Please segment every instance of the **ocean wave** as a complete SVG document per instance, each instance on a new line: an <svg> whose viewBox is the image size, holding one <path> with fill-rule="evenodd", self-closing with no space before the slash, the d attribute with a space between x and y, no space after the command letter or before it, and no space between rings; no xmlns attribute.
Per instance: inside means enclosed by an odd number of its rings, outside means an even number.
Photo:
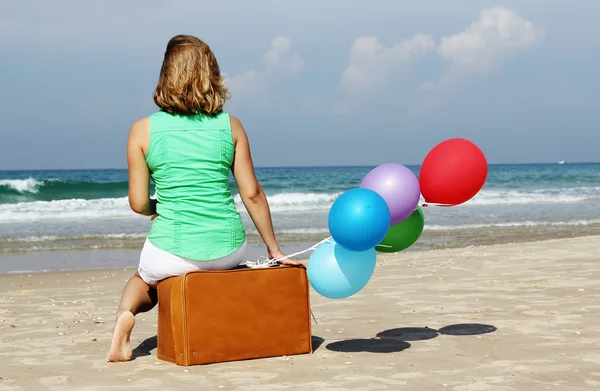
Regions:
<svg viewBox="0 0 600 391"><path fill-rule="evenodd" d="M293 229L282 229L277 231L278 233L283 234L287 234L291 235L295 234L302 235L324 235L322 234L328 235L330 231L326 228L295 228Z"/></svg>
<svg viewBox="0 0 600 391"><path fill-rule="evenodd" d="M65 201L65 207L77 200L86 200L92 203L105 204L107 199L121 199L127 196L128 186L126 171L116 173L82 173L76 174L52 172L43 177L35 173L20 179L0 178L0 205L11 204L17 209L22 208L25 203ZM527 176L531 173L509 172L495 173L497 178L488 181L488 185L466 204L472 206L487 205L556 204L585 202L600 200L600 186L589 186L598 183L591 176L586 183L586 171L569 174L570 181L559 179L566 173L542 172L534 175L546 175L541 182ZM277 175L265 176L264 187L273 212L287 212L326 211L342 192L353 187L352 183L358 185L360 177L355 181L351 179L334 179L307 172L294 172L296 176ZM239 210L244 210L234 180L229 183ZM125 215L129 213L125 207L116 215ZM42 213L46 206L36 203ZM77 218L81 215L76 213L70 218ZM96 212L92 210L89 215L93 216ZM558 175L556 178L547 175ZM152 185L150 191L155 192Z"/></svg>
<svg viewBox="0 0 600 391"><path fill-rule="evenodd" d="M65 236L49 235L33 236L9 238L0 239L0 241L4 241L10 243L29 243L52 242L58 241L81 240L133 240L145 238L148 234L144 232L145 233L122 233L100 234L89 234L77 236Z"/></svg>
<svg viewBox="0 0 600 391"><path fill-rule="evenodd" d="M3 187L19 193L38 193L38 187L42 182L38 181L33 178L28 178L26 179L4 179L0 180L0 190Z"/></svg>
<svg viewBox="0 0 600 391"><path fill-rule="evenodd" d="M9 203L0 203L0 222L12 222L46 220L52 219L59 220L69 220L103 218L130 218L143 217L136 214L130 209L127 196L112 198L108 197L95 199L75 198L58 200ZM582 187L569 189L540 189L528 191L522 190L483 190L473 198L457 208L465 206L470 207L490 206L507 207L514 205L541 204L573 204L585 202L600 202L600 187ZM272 194L266 194L272 213L305 214L309 213L322 214L327 213L329 209L341 192L320 193L314 192L279 192ZM19 183L12 181L11 186L32 190L36 185L32 181ZM237 210L243 215L247 214L239 194L235 194L234 199Z"/></svg>
<svg viewBox="0 0 600 391"><path fill-rule="evenodd" d="M127 197L119 198L108 198L88 200L84 199L74 199L50 201L39 201L8 204L0 204L0 222L11 222L45 220L68 220L116 217L127 218L142 217L131 211ZM267 196L272 213L319 211L327 211L339 194L297 193L282 193ZM240 197L236 195L234 199L238 211L242 214L247 214Z"/></svg>
<svg viewBox="0 0 600 391"><path fill-rule="evenodd" d="M63 181L55 178L37 179L31 177L26 179L4 179L0 180L0 204L29 202L42 201L54 201L76 199L92 199L115 198L121 197L127 195L128 189L128 181L116 181L112 182L108 181L101 182L93 181Z"/></svg>
<svg viewBox="0 0 600 391"><path fill-rule="evenodd" d="M90 200L80 199L76 199L49 201L42 201L26 202L11 204L0 204L0 222L13 222L47 220L69 220L112 217L125 217L132 218L137 215L129 208L128 200L126 196L121 198L110 198Z"/></svg>
<svg viewBox="0 0 600 391"><path fill-rule="evenodd" d="M472 199L465 203L471 205L508 205L531 204L553 204L576 203L596 200L600 200L600 187L576 187L578 188L558 189L543 189L521 190L482 190Z"/></svg>
<svg viewBox="0 0 600 391"><path fill-rule="evenodd" d="M295 235L300 236L310 236L329 235L329 231L327 227L317 227L315 228L292 228L276 229L275 232L278 235L282 235L291 236ZM247 229L247 234L258 235L258 232L253 225Z"/></svg>
<svg viewBox="0 0 600 391"><path fill-rule="evenodd" d="M592 219L588 220L579 220L557 221L516 221L512 222L490 223L465 224L455 225L438 225L434 224L430 225L426 223L424 227L424 231L428 230L433 231L445 231L468 230L484 229L503 228L515 228L538 227L551 227L586 226L600 224L600 219Z"/></svg>
<svg viewBox="0 0 600 391"><path fill-rule="evenodd" d="M278 193L267 196L271 212L295 212L318 211L327 211L331 206L340 193L304 193L299 192L295 193ZM244 210L239 194L234 196L234 200L239 210Z"/></svg>

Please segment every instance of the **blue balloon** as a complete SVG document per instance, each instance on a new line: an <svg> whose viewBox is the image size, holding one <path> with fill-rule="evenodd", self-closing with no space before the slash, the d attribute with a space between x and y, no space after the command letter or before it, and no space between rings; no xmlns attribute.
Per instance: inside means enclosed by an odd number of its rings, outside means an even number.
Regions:
<svg viewBox="0 0 600 391"><path fill-rule="evenodd" d="M315 249L309 258L307 266L307 276L310 284L320 295L332 299L342 299L353 295L362 289L370 279L374 271L376 263L376 250L372 248L366 251L356 252L348 250L336 243L324 242Z"/></svg>
<svg viewBox="0 0 600 391"><path fill-rule="evenodd" d="M366 188L355 188L341 194L334 202L330 209L328 217L328 223L330 234L337 243L349 250L356 251L364 251L374 247L382 241L386 235L390 226L390 210L384 198L374 191Z"/></svg>

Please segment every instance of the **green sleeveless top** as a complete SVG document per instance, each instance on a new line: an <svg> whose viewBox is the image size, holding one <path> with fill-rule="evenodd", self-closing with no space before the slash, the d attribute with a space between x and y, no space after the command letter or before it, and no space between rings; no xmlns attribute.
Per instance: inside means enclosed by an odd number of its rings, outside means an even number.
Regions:
<svg viewBox="0 0 600 391"><path fill-rule="evenodd" d="M240 216L236 209L229 185L229 175L234 155L234 148L229 113L222 112L214 116L202 115L190 116L172 115L166 112L160 111L150 115L150 141L146 161L156 188L158 217L154 218L148 239L151 243L162 250L193 260L211 260L231 254L241 246L246 238L246 232Z"/></svg>

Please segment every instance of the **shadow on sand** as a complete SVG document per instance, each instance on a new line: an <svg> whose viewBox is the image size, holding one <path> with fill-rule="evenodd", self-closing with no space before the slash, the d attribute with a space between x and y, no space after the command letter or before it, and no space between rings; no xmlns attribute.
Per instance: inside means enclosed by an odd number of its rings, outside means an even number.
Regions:
<svg viewBox="0 0 600 391"><path fill-rule="evenodd" d="M139 357L147 356L151 355L151 351L157 348L157 336L155 336L148 338L142 342L135 348L133 349L132 360L134 360Z"/></svg>
<svg viewBox="0 0 600 391"><path fill-rule="evenodd" d="M351 339L329 343L326 348L331 351L352 353L359 352L388 353L399 352L412 346L407 341L420 341L432 339L442 335L463 336L480 335L494 332L498 329L494 326L485 324L470 324L466 323L446 326L439 329L438 330L426 327L411 327L390 329L378 333L375 338L365 339Z"/></svg>
<svg viewBox="0 0 600 391"><path fill-rule="evenodd" d="M135 360L137 358L151 355L152 350L157 349L157 337L156 335L146 339L137 346L137 347L133 349L132 356L132 360ZM318 336L312 335L312 341L313 351L315 351L323 344L325 340Z"/></svg>
<svg viewBox="0 0 600 391"><path fill-rule="evenodd" d="M465 323L451 325L436 329L425 327L413 327L397 328L381 331L374 338L352 339L338 341L327 344L326 348L331 351L353 353L361 352L380 353L389 353L400 352L411 347L410 341L422 341L432 339L441 335L458 336L469 336L485 334L494 332L498 329L494 325ZM157 336L153 336L140 343L133 351L133 359L140 357L151 355L152 350L157 349ZM317 350L325 343L325 339L314 335L312 337L313 352Z"/></svg>

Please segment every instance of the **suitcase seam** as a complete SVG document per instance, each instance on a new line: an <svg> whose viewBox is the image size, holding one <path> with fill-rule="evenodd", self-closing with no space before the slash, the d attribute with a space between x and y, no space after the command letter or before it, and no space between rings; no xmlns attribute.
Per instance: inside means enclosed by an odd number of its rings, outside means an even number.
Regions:
<svg viewBox="0 0 600 391"><path fill-rule="evenodd" d="M182 309L181 307L182 313L182 323L183 341L183 345L184 361L185 365L189 365L188 358L188 349L187 320L185 314L186 314L185 309L186 305L185 286L186 281L187 277L187 272L181 280L183 282L180 286L181 294L182 298L181 302Z"/></svg>
<svg viewBox="0 0 600 391"><path fill-rule="evenodd" d="M205 273L232 273L249 271L253 271L269 269L274 270L283 270L286 268L297 268L306 270L306 266L300 265L298 266L273 266L266 268L243 268L239 269L221 270L195 270L187 272L186 274Z"/></svg>
<svg viewBox="0 0 600 391"><path fill-rule="evenodd" d="M157 304L158 308L157 321L157 358L161 358L158 356L160 356L159 351L161 350L160 347L160 340L159 342L160 336L160 316L158 315L160 312L160 295L158 285L156 286L157 296Z"/></svg>
<svg viewBox="0 0 600 391"><path fill-rule="evenodd" d="M311 354L313 353L312 338L312 321L310 317L310 313L311 309L310 304L310 293L308 285L308 281L307 276L305 271L302 276L303 284L305 288L306 289L304 289L306 297L306 304L309 312L308 321L308 341L307 341L309 349L309 353Z"/></svg>

